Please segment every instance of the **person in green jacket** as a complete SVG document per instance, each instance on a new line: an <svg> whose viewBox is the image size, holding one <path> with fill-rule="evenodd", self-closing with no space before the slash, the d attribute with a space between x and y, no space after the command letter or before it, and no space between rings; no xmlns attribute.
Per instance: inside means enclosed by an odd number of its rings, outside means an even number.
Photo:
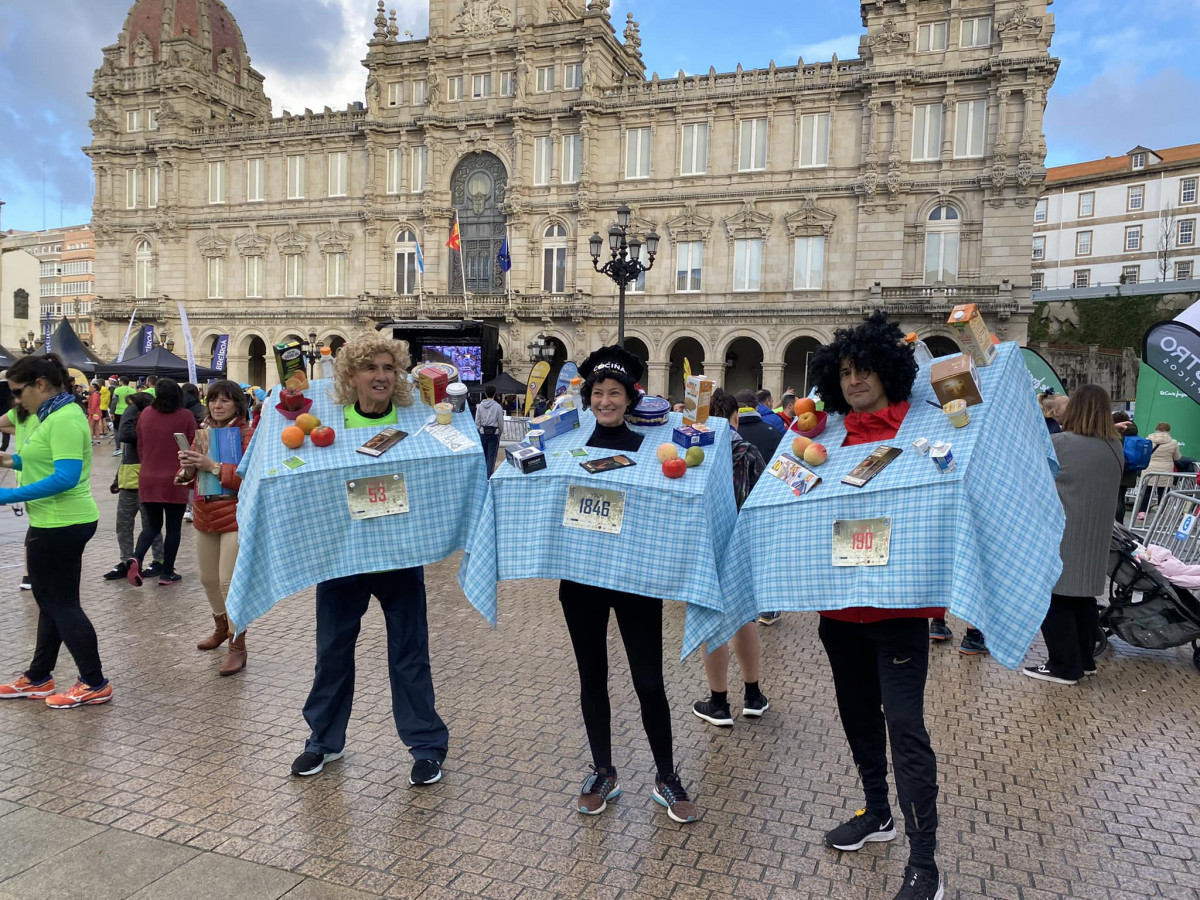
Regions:
<svg viewBox="0 0 1200 900"><path fill-rule="evenodd" d="M129 376L121 375L119 386L114 389L112 401L113 405L113 432L116 448L112 455L117 457L123 453L121 442L117 436L120 423L120 418L126 411L130 397L137 392L136 387L130 384Z"/></svg>

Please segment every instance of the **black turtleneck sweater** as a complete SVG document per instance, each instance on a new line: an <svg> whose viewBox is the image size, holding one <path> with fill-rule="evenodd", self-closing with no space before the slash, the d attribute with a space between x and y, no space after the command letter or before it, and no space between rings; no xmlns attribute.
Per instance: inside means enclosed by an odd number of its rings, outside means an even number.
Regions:
<svg viewBox="0 0 1200 900"><path fill-rule="evenodd" d="M624 422L617 426L604 426L597 422L593 434L587 442L587 446L618 451L636 452L640 448L644 435L633 432Z"/></svg>

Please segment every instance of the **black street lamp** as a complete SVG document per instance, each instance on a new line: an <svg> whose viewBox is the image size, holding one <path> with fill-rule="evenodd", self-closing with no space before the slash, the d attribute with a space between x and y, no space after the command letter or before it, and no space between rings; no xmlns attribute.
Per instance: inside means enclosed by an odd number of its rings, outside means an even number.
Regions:
<svg viewBox="0 0 1200 900"><path fill-rule="evenodd" d="M608 276L617 284L619 291L618 322L618 345L624 346L625 299L627 285L652 268L658 249L659 235L652 230L644 237L648 263L642 263L639 258L643 242L636 234L627 240L626 234L630 223L631 209L623 203L617 209L617 223L608 228L608 239L611 260L600 267L599 260L603 251L604 239L597 231L588 241L595 271Z"/></svg>
<svg viewBox="0 0 1200 900"><path fill-rule="evenodd" d="M36 351L35 336L33 331L28 331L27 336L19 339L21 351L26 355L31 355Z"/></svg>
<svg viewBox="0 0 1200 900"><path fill-rule="evenodd" d="M304 358L308 361L309 373L310 378L315 378L315 364L322 356L321 351L324 346L323 341L318 341L316 332L311 330L308 334L308 340L301 342L301 352Z"/></svg>

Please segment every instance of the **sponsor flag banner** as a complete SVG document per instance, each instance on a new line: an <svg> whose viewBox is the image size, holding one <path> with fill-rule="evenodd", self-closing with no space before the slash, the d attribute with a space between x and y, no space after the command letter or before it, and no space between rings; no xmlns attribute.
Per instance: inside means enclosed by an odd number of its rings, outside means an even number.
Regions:
<svg viewBox="0 0 1200 900"><path fill-rule="evenodd" d="M1066 394L1064 387L1051 365L1035 351L1029 348L1021 348L1021 354L1030 373L1035 394L1040 394L1049 389L1059 394Z"/></svg>
<svg viewBox="0 0 1200 900"><path fill-rule="evenodd" d="M222 372L226 371L227 365L228 349L230 337L228 334L219 334L214 347L211 363L211 368Z"/></svg>
<svg viewBox="0 0 1200 900"><path fill-rule="evenodd" d="M684 356L683 363L683 368L685 385L687 379L692 377L692 374L689 360Z"/></svg>
<svg viewBox="0 0 1200 900"><path fill-rule="evenodd" d="M153 325L143 325L140 333L139 348L139 355L143 355L150 352L153 349L155 336Z"/></svg>
<svg viewBox="0 0 1200 900"><path fill-rule="evenodd" d="M137 310L135 307L131 315L126 331L122 340L119 352L115 362L119 363L123 361L128 347Z"/></svg>
<svg viewBox="0 0 1200 900"><path fill-rule="evenodd" d="M561 368L558 376L555 391L555 397L559 396L565 393L568 388L571 379L578 376L578 366L573 362L568 361Z"/></svg>
<svg viewBox="0 0 1200 900"><path fill-rule="evenodd" d="M45 312L43 333L44 343L44 353L51 353L51 321L49 308Z"/></svg>
<svg viewBox="0 0 1200 900"><path fill-rule="evenodd" d="M197 384L197 378L194 347L186 312L182 302L178 302L177 305L180 316L183 332L188 370L188 379L190 383Z"/></svg>
<svg viewBox="0 0 1200 900"><path fill-rule="evenodd" d="M527 387L525 410L525 415L529 415L533 407L535 397L540 390L550 370L550 363L544 360L534 365L530 375Z"/></svg>
<svg viewBox="0 0 1200 900"><path fill-rule="evenodd" d="M1200 405L1200 332L1183 321L1165 321L1154 325L1145 334L1142 358L1143 362L1194 401Z"/></svg>

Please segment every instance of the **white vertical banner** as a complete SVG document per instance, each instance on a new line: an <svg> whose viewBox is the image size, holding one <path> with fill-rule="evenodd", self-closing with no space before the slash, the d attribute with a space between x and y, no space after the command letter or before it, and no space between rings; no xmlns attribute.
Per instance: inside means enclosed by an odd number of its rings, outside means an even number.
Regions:
<svg viewBox="0 0 1200 900"><path fill-rule="evenodd" d="M177 303L180 317L187 357L188 373L188 379L190 383L197 384L196 366L194 352L194 347L186 313L183 303L181 301Z"/></svg>
<svg viewBox="0 0 1200 900"><path fill-rule="evenodd" d="M124 336L121 343L121 347L118 356L115 361L118 363L122 362L127 348L135 319L137 310L136 305L133 310Z"/></svg>

